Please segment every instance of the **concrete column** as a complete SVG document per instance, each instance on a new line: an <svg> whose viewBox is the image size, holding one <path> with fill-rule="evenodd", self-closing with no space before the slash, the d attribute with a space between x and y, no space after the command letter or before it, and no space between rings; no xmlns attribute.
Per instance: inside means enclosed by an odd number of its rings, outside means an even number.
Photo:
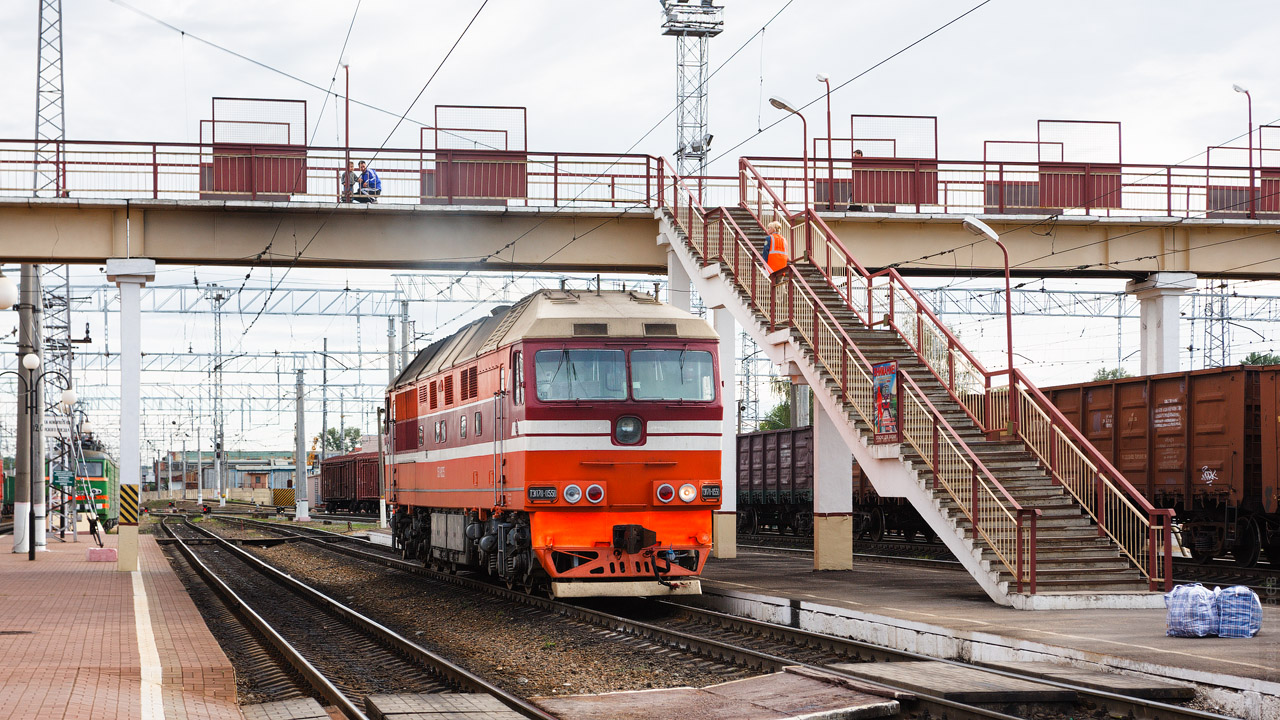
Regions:
<svg viewBox="0 0 1280 720"><path fill-rule="evenodd" d="M691 311L691 280L684 267L674 253L668 250L667 255L669 304L686 311Z"/></svg>
<svg viewBox="0 0 1280 720"><path fill-rule="evenodd" d="M18 305L19 325L17 364L19 380L17 384L16 451L16 475L13 487L13 553L27 553L31 547L32 484L31 480L32 456L32 421L30 413L31 399L29 393L37 376L22 365L22 358L37 348L32 322L32 310L40 304L41 300L36 282L37 274L33 265L25 264L21 266L20 300Z"/></svg>
<svg viewBox="0 0 1280 720"><path fill-rule="evenodd" d="M388 385L394 384L396 378L398 374L396 366L396 339L395 318L392 316L388 316L388 329L387 333L388 343L387 359L388 363Z"/></svg>
<svg viewBox="0 0 1280 720"><path fill-rule="evenodd" d="M1179 311L1180 297L1195 287L1196 275L1192 273L1159 272L1150 275L1143 281L1128 281L1125 292L1135 295L1140 303L1141 336L1140 341L1141 374L1145 375L1179 371L1180 367L1180 316Z"/></svg>
<svg viewBox="0 0 1280 720"><path fill-rule="evenodd" d="M719 347L719 373L721 380L721 396L724 412L722 428L721 485L721 507L713 513L713 556L719 558L736 558L737 444L736 440L738 407L736 393L736 371L737 363L736 346L738 329L732 314L722 307L712 310L714 327L720 338Z"/></svg>
<svg viewBox="0 0 1280 720"><path fill-rule="evenodd" d="M122 498L130 487L134 498L138 498L141 453L139 438L140 416L140 323L140 288L155 277L155 264L153 260L137 258L111 258L106 262L107 281L116 283L120 292L120 404L120 463L119 472ZM118 570L129 572L138 570L138 530L136 522L127 526L122 515L118 531Z"/></svg>
<svg viewBox="0 0 1280 720"><path fill-rule="evenodd" d="M814 570L846 570L852 568L852 454L831 418L823 411L815 412L814 434Z"/></svg>
<svg viewBox="0 0 1280 720"><path fill-rule="evenodd" d="M790 387L789 402L791 427L803 427L811 424L810 414L811 388L806 384L798 383L793 380Z"/></svg>

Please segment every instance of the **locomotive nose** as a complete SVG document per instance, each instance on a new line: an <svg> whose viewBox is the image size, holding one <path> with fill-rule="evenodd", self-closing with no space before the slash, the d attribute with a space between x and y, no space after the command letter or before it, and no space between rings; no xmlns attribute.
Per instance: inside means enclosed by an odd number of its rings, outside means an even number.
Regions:
<svg viewBox="0 0 1280 720"><path fill-rule="evenodd" d="M657 544L656 532L635 524L613 526L613 546L624 551L629 554L634 554L643 549Z"/></svg>

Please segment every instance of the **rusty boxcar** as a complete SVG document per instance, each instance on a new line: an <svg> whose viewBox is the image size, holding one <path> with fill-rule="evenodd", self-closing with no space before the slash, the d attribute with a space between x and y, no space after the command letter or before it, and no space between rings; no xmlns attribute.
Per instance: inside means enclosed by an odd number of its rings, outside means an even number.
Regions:
<svg viewBox="0 0 1280 720"><path fill-rule="evenodd" d="M1277 513L1277 451L1278 427L1277 402L1280 397L1280 367L1239 366L1092 382L1044 389L1045 394L1124 476L1157 507L1174 509L1182 531L1182 544L1199 560L1230 553L1240 565L1253 565L1263 549L1273 561L1280 560L1280 517Z"/></svg>
<svg viewBox="0 0 1280 720"><path fill-rule="evenodd" d="M327 458L321 463L319 504L329 513L342 511L359 512L376 512L379 506L378 454L374 452L352 452L343 455Z"/></svg>

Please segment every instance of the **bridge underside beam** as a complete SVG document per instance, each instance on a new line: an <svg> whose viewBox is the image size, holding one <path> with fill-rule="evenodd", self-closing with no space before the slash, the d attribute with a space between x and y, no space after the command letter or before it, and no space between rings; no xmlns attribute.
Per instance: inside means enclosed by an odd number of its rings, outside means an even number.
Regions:
<svg viewBox="0 0 1280 720"><path fill-rule="evenodd" d="M558 212L553 208L510 208L404 207L356 205L304 206L297 204L209 202L181 204L163 201L130 202L47 199L0 202L0 256L8 262L103 263L107 257L147 257L159 263L226 265L294 265L299 267L527 270L532 269L573 272L666 272L665 252L653 245L657 224L649 208Z"/></svg>
<svg viewBox="0 0 1280 720"><path fill-rule="evenodd" d="M1193 272L1202 277L1235 277L1257 279L1280 279L1280 254L1274 250L1280 235L1280 221L1063 216L1051 221L1044 216L984 215L978 216L1000 234L1009 252L1013 275L1047 277L1058 275L1140 278L1156 272ZM962 228L963 215L858 214L824 214L824 220L863 266L873 270L895 265L903 274L954 276L974 273L998 276L1004 271L1001 253L994 243L979 241Z"/></svg>

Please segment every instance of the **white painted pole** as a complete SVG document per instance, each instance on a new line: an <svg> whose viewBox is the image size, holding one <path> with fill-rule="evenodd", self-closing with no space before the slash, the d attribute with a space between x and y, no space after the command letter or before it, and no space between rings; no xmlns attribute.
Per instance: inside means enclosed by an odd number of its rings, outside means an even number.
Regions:
<svg viewBox="0 0 1280 720"><path fill-rule="evenodd" d="M305 444L304 391L304 381L303 370L298 368L296 378L296 389L297 411L296 421L295 478L295 498L296 506L295 521L309 521Z"/></svg>

